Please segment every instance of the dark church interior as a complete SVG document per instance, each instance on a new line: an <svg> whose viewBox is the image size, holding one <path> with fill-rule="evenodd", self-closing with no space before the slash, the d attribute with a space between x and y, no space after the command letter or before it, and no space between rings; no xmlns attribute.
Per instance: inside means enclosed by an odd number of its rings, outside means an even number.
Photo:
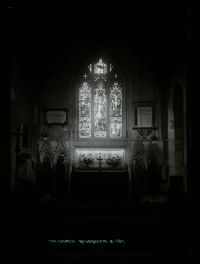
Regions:
<svg viewBox="0 0 200 264"><path fill-rule="evenodd" d="M10 111L10 165L9 190L10 210L9 217L10 247L15 258L21 259L27 255L28 259L62 261L92 259L160 259L179 260L190 259L192 255L191 222L192 211L190 206L191 196L191 111L191 70L192 8L135 9L117 19L113 14L110 21L102 13L99 21L94 19L100 15L96 13L81 26L82 17L76 26L69 18L70 9L64 15L35 22L36 18L30 17L28 12L22 17L16 6L10 5L9 10L10 16L9 67ZM94 23L92 28L89 23Z"/></svg>

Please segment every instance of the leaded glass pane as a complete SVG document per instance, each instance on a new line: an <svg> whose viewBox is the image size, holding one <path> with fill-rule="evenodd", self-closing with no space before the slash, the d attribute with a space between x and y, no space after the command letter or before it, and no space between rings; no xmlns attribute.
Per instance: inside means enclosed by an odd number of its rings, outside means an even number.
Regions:
<svg viewBox="0 0 200 264"><path fill-rule="evenodd" d="M96 137L105 138L107 134L107 108L106 91L103 82L99 82L97 85L97 88L95 89L94 100L94 136Z"/></svg>
<svg viewBox="0 0 200 264"><path fill-rule="evenodd" d="M90 138L91 136L91 89L87 82L83 82L79 90L79 136L82 138Z"/></svg>
<svg viewBox="0 0 200 264"><path fill-rule="evenodd" d="M111 88L110 91L110 137L114 138L117 137L121 137L122 135L122 90L118 83L116 81Z"/></svg>

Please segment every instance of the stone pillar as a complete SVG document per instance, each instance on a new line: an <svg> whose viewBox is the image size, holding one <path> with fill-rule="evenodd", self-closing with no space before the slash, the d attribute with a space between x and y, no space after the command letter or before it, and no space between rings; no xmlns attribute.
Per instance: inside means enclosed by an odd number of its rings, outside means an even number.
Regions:
<svg viewBox="0 0 200 264"><path fill-rule="evenodd" d="M128 186L128 191L130 195L132 192L132 165L130 162L128 165L128 175L129 179Z"/></svg>
<svg viewBox="0 0 200 264"><path fill-rule="evenodd" d="M68 188L70 192L71 189L71 181L72 167L72 162L73 158L72 153L72 134L73 130L71 128L69 132L70 132L69 150L69 173L68 171L69 175L69 183Z"/></svg>

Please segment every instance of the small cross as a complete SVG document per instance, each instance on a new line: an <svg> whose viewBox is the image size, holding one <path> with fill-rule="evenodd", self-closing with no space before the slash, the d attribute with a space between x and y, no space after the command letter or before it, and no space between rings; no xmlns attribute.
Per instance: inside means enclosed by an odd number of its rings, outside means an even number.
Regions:
<svg viewBox="0 0 200 264"><path fill-rule="evenodd" d="M99 154L99 158L97 159L99 162L99 168L100 170L102 166L102 162L103 158L101 158L101 154Z"/></svg>

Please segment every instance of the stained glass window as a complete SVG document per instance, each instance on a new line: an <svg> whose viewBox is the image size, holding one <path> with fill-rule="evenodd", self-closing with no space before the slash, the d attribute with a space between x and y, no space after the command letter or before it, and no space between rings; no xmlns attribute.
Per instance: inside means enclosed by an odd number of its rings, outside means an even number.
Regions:
<svg viewBox="0 0 200 264"><path fill-rule="evenodd" d="M116 81L110 89L110 137L121 137L122 135L122 90L118 83Z"/></svg>
<svg viewBox="0 0 200 264"><path fill-rule="evenodd" d="M106 137L114 138L118 138L122 137L122 89L121 85L118 81L118 75L116 72L114 67L110 64L105 63L102 58L97 61L97 62L88 66L88 74L83 74L84 80L80 86L79 91L79 137L82 138L108 138Z"/></svg>
<svg viewBox="0 0 200 264"><path fill-rule="evenodd" d="M79 136L82 138L90 138L91 136L91 89L87 82L83 82L80 88L79 93Z"/></svg>
<svg viewBox="0 0 200 264"><path fill-rule="evenodd" d="M107 108L106 91L103 82L99 82L97 85L97 88L95 89L94 100L94 136L97 137L101 137L105 138L106 137L107 125Z"/></svg>

